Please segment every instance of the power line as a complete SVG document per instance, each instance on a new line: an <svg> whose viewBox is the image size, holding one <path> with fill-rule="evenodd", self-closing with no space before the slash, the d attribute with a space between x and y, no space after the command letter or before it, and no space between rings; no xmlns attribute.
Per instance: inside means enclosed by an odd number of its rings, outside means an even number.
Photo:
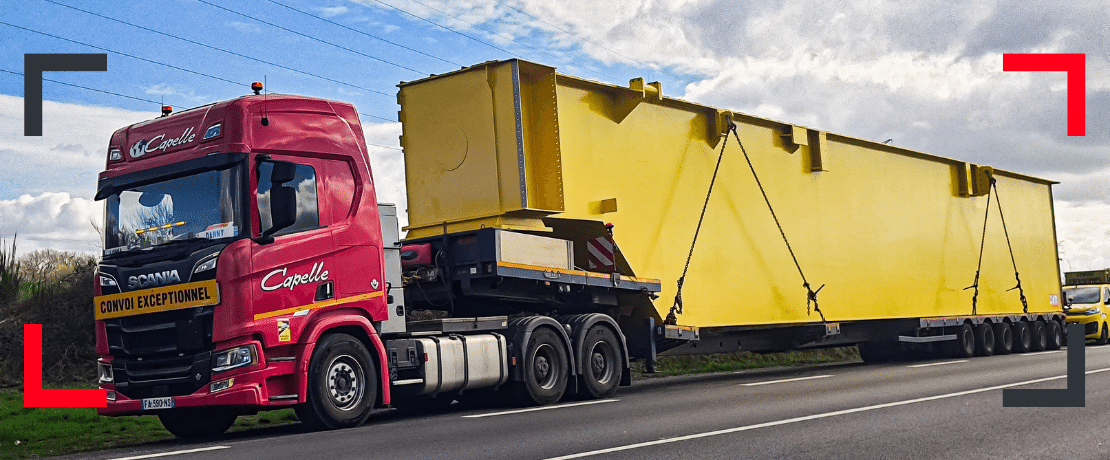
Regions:
<svg viewBox="0 0 1110 460"><path fill-rule="evenodd" d="M242 87L242 83L222 78L196 71L156 61L94 45L74 40L31 29L15 25L0 21L0 24L20 29L42 35L94 48L100 50L163 66L186 72L229 83Z"/></svg>
<svg viewBox="0 0 1110 460"><path fill-rule="evenodd" d="M78 88L102 93L122 97L160 105L160 102L122 94L83 86L59 81L50 79L44 77L42 80ZM25 75L22 73L1 69L0 72L4 72L21 76Z"/></svg>
<svg viewBox="0 0 1110 460"><path fill-rule="evenodd" d="M350 48L286 28L282 26L259 19L241 12L235 11L225 7L214 4L206 0L197 0L197 1L222 10L260 22L286 31L307 38L363 56L374 60L416 73L428 76L429 72L422 72L415 69L364 53L358 51Z"/></svg>
<svg viewBox="0 0 1110 460"><path fill-rule="evenodd" d="M514 10L528 17L548 25L556 29L580 40L594 45L625 58L632 62L636 62L635 59L588 39L561 28L554 24L532 15L520 9L499 0L494 0L499 4Z"/></svg>
<svg viewBox="0 0 1110 460"><path fill-rule="evenodd" d="M492 44L463 33L417 15L395 6L385 3L380 0L372 0L378 3L404 13L408 15L464 37L483 44L518 58L521 56Z"/></svg>
<svg viewBox="0 0 1110 460"><path fill-rule="evenodd" d="M107 16L94 12L57 2L53 0L43 0L49 3L83 12L92 15L169 37L200 46L269 65L332 82L375 93L389 97L393 95L380 91L341 81L311 73L235 52L209 45L171 34Z"/></svg>
<svg viewBox="0 0 1110 460"><path fill-rule="evenodd" d="M396 120L390 119L361 112L358 112L358 114L369 117L378 119L389 122L396 122Z"/></svg>
<svg viewBox="0 0 1110 460"><path fill-rule="evenodd" d="M267 1L302 14L307 15L332 24L363 35L379 40L404 49L444 62L458 66L463 67L466 65L461 64L436 56L420 51L362 31L350 27L320 16L315 15L288 5L283 4L274 0L267 0Z"/></svg>
<svg viewBox="0 0 1110 460"><path fill-rule="evenodd" d="M425 7L457 20L471 25L494 35L504 37L520 45L544 54L556 59L563 60L559 57L551 54L539 49L523 43L514 39L510 36L504 33L498 33L474 23L470 22L426 4L418 0L410 0Z"/></svg>

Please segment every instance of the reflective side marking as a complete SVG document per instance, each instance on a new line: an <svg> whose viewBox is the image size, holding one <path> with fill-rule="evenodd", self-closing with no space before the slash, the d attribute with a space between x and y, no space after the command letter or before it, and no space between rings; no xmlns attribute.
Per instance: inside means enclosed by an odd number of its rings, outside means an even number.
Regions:
<svg viewBox="0 0 1110 460"><path fill-rule="evenodd" d="M328 307L343 304L371 299L384 295L384 291L374 291L374 292L328 301L306 305L268 312L258 314L254 315L254 319L257 320L294 313Z"/></svg>

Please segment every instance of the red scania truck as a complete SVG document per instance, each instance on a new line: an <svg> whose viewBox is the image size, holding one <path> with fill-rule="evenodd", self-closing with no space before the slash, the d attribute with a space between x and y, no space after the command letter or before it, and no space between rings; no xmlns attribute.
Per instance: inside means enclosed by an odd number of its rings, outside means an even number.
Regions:
<svg viewBox="0 0 1110 460"><path fill-rule="evenodd" d="M377 407L448 403L474 394L542 405L572 394L603 398L630 381L629 361L653 361L656 354L786 350L858 344L867 361L915 348L942 348L964 357L1061 346L1062 320L1050 181L664 97L659 84L633 80L627 88L579 79L524 60L490 62L399 86L409 225L402 240L395 206L378 203L367 146L353 105L306 97L259 93L170 114L120 129L110 139L106 169L100 174L95 199L105 201L105 250L97 273L95 311L100 386L109 392L103 415L157 414L169 432L185 437L221 434L238 415L293 406L304 423L325 428L357 426ZM1006 233L995 205L1014 223Z"/></svg>

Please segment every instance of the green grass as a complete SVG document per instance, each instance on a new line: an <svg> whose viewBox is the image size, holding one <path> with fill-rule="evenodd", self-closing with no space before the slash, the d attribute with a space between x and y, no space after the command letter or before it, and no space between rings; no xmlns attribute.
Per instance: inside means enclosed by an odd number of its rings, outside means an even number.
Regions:
<svg viewBox="0 0 1110 460"><path fill-rule="evenodd" d="M796 366L847 361L859 358L857 349L853 347L760 354L748 352L710 355L675 356L660 356L656 364L656 373L644 373L643 363L632 363L633 378L652 378L679 375L736 371L750 369L786 366Z"/></svg>
<svg viewBox="0 0 1110 460"><path fill-rule="evenodd" d="M23 394L14 389L0 389L0 459L19 459L51 456L138 445L153 442L173 439L172 435L167 432L155 416L102 417L97 414L95 408L23 408ZM240 417L231 431L241 431L261 427L279 426L293 423L295 419L292 409L287 409Z"/></svg>

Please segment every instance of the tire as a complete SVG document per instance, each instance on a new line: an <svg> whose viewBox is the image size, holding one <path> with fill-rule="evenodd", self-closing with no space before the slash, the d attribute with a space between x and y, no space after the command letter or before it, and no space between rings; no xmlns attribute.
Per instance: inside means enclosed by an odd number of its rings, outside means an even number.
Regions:
<svg viewBox="0 0 1110 460"><path fill-rule="evenodd" d="M375 404L377 392L376 366L367 349L360 341L349 335L337 333L328 335L318 342L313 352L309 366L307 402L294 407L298 416L306 426L316 429L336 429L358 426L368 418Z"/></svg>
<svg viewBox="0 0 1110 460"><path fill-rule="evenodd" d="M1046 349L1048 340L1047 339L1047 330L1044 321L1037 320L1032 325L1032 351L1042 351Z"/></svg>
<svg viewBox="0 0 1110 460"><path fill-rule="evenodd" d="M995 340L993 328L991 324L984 322L975 327L975 356L990 356L994 354L995 350Z"/></svg>
<svg viewBox="0 0 1110 460"><path fill-rule="evenodd" d="M551 329L541 327L533 331L524 351L524 364L523 381L517 384L515 389L517 401L523 405L545 405L560 401L566 389L568 378L568 362L566 350L561 337Z"/></svg>
<svg viewBox="0 0 1110 460"><path fill-rule="evenodd" d="M970 358L974 356L975 352L975 334L972 327L969 323L965 323L957 329L956 340L950 344L949 353L951 357L958 358Z"/></svg>
<svg viewBox="0 0 1110 460"><path fill-rule="evenodd" d="M213 437L222 434L233 425L237 417L236 413L217 408L183 408L160 413L158 415L159 420L169 432L179 438L190 439Z"/></svg>
<svg viewBox="0 0 1110 460"><path fill-rule="evenodd" d="M612 330L605 326L595 325L588 330L584 340L581 357L582 371L582 384L578 390L580 396L598 399L609 397L615 393L623 372L623 362L619 342Z"/></svg>
<svg viewBox="0 0 1110 460"><path fill-rule="evenodd" d="M1110 340L1110 331L1108 331L1107 323L1101 323L1101 333L1099 337L1095 343L1098 345L1106 345Z"/></svg>
<svg viewBox="0 0 1110 460"><path fill-rule="evenodd" d="M1012 324L1013 344L1013 352L1018 353L1025 353L1031 350L1032 344L1032 336L1029 323L1025 321L1019 321Z"/></svg>
<svg viewBox="0 0 1110 460"><path fill-rule="evenodd" d="M1010 354L1013 350L1013 332L1009 324L1003 323L998 323L993 325L994 331L995 343L994 352L998 355L1005 355Z"/></svg>
<svg viewBox="0 0 1110 460"><path fill-rule="evenodd" d="M1047 344L1046 349L1051 350L1058 350L1063 346L1064 342L1062 326L1056 320L1051 320L1046 322L1047 329L1046 333L1047 339Z"/></svg>

